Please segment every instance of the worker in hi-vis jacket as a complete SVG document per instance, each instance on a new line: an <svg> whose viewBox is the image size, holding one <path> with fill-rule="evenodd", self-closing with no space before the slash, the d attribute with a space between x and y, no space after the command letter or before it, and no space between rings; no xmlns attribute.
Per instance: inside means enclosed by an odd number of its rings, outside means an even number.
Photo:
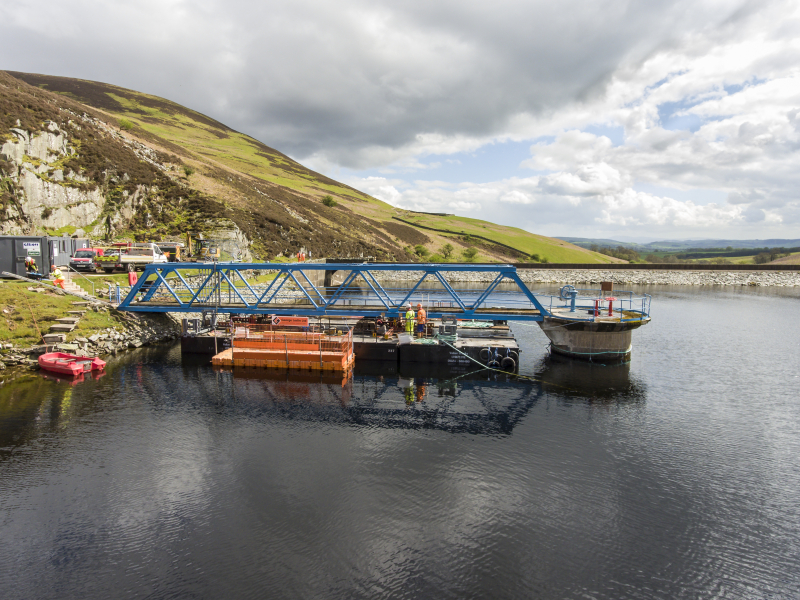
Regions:
<svg viewBox="0 0 800 600"><path fill-rule="evenodd" d="M405 331L408 333L413 333L414 329L415 317L415 313L412 307L411 301L409 302L405 316Z"/></svg>

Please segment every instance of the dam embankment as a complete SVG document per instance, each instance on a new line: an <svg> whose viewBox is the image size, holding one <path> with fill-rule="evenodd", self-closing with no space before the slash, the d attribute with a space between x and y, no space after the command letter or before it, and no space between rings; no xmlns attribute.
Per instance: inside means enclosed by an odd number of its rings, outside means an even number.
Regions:
<svg viewBox="0 0 800 600"><path fill-rule="evenodd" d="M640 285L677 285L706 286L711 285L740 286L800 287L800 270L717 270L705 269L701 270L631 269L563 268L529 268L525 266L517 265L519 277L526 283L531 284L548 283L597 284L604 281L611 281L617 284ZM498 275L494 272L449 272L444 274L449 281L484 283L492 281ZM397 281L422 277L422 272L375 272L376 277L382 281Z"/></svg>

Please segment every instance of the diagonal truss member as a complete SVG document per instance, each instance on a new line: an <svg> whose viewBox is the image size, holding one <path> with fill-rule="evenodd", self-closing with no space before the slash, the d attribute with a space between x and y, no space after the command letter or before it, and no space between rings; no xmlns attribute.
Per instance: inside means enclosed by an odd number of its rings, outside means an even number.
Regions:
<svg viewBox="0 0 800 600"><path fill-rule="evenodd" d="M550 314L520 278L512 265L352 263L220 263L199 265L195 263L148 264L142 276L119 305L120 310L143 312L195 312L212 309L222 313L315 316L378 316L397 317L405 312L407 303L425 301L430 318L447 316L463 319L519 320L540 321ZM490 274L490 283L482 283L480 289L456 290L448 280L448 274ZM344 272L342 284L326 287L313 283L323 281L325 272ZM514 298L498 290L501 283L515 283ZM435 290L423 287L423 283L433 283ZM395 287L387 287L386 281L396 281ZM486 276L465 279L481 280Z"/></svg>

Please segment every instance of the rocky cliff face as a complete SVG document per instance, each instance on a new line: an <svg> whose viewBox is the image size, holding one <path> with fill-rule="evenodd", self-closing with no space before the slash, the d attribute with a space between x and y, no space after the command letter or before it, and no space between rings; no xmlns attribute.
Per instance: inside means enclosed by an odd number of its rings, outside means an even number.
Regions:
<svg viewBox="0 0 800 600"><path fill-rule="evenodd" d="M126 136L98 115L89 114L66 99L58 99L58 104L46 94L41 98L34 87L10 85L14 80L0 73L0 234L13 235L55 233L109 240L124 235L141 240L181 237L187 231L204 233L226 239L247 259L249 242L229 216L225 205L192 189L181 178L180 159L157 151Z"/></svg>
<svg viewBox="0 0 800 600"><path fill-rule="evenodd" d="M88 234L95 235L94 229L105 204L100 188L86 189L87 178L70 170L65 173L61 164L64 158L71 156L75 153L75 148L68 145L66 136L55 122L45 122L46 131L30 132L17 127L10 130L17 139L4 141L0 147L0 159L6 163L3 174L6 179L6 190L10 192L13 199L6 208L4 218L0 225L0 234L31 234L51 230L72 229L71 233L83 236Z"/></svg>

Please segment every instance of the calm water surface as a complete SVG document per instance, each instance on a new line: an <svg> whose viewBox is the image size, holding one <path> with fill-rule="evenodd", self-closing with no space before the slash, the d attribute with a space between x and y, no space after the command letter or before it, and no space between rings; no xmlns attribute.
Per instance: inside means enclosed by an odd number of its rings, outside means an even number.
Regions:
<svg viewBox="0 0 800 600"><path fill-rule="evenodd" d="M524 349L521 370L542 380L529 382L481 372L457 376L418 371L397 373L363 364L348 383L334 377L215 373L210 367L182 359L178 348L146 348L111 361L105 376L73 386L35 374L0 386L0 598L487 598L796 598L800 590L800 290L653 287L653 323L635 332L632 363L618 367L548 360L544 335L535 326L513 326Z"/></svg>

